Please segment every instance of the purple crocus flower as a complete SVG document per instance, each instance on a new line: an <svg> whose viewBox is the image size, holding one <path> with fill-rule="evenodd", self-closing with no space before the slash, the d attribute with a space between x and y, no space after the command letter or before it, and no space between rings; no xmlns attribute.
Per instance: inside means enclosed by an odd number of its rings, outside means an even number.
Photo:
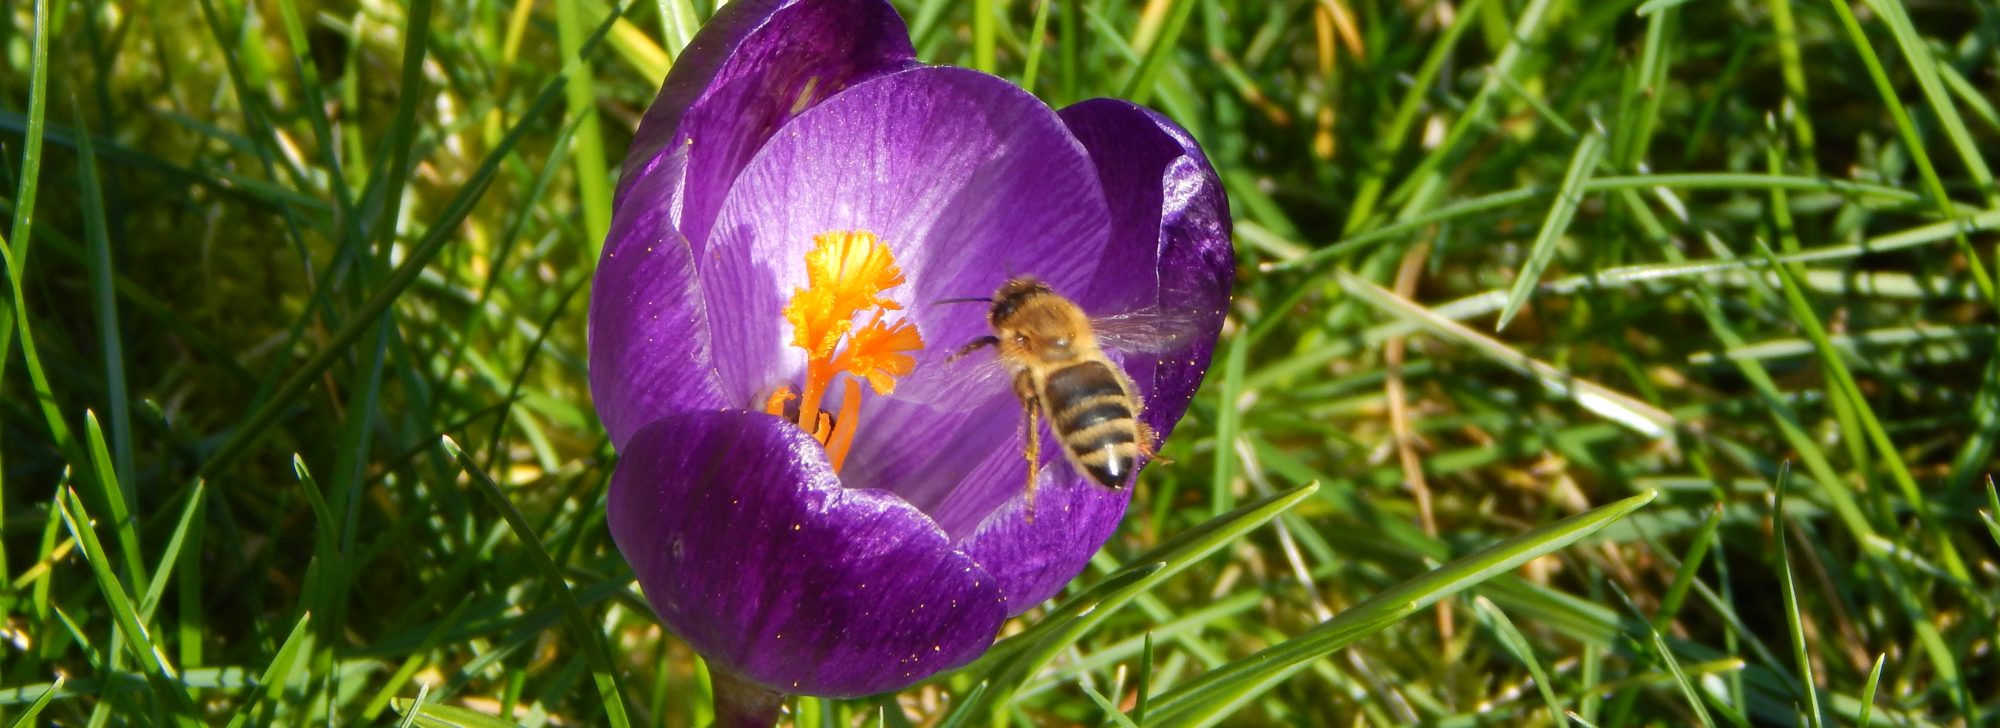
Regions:
<svg viewBox="0 0 2000 728"><path fill-rule="evenodd" d="M988 332L985 306L935 304L945 298L989 295L1013 274L1036 276L1095 316L1158 308L1194 312L1181 350L1144 356L1110 350L1146 401L1144 420L1164 438L1185 410L1209 362L1233 276L1226 201L1218 178L1189 134L1156 113L1127 102L1099 98L1056 111L1004 80L967 69L917 64L903 22L883 0L737 0L721 9L677 62L642 121L626 160L595 285L590 321L590 380L598 411L621 456L609 491L609 527L660 619L736 686L843 698L893 690L972 660L990 646L1003 621L1058 593L1117 527L1132 491L1106 488L1075 472L1045 433L1038 496L1026 505L1021 406L1005 380L967 380L943 360L961 345Z"/></svg>

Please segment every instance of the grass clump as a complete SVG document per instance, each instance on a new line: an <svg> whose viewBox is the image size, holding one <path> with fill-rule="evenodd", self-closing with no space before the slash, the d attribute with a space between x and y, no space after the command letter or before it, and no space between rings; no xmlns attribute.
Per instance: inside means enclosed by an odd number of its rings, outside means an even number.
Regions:
<svg viewBox="0 0 2000 728"><path fill-rule="evenodd" d="M1165 453L1178 464L1147 470L1125 525L1068 596L1028 616L983 660L893 696L793 703L797 725L1349 725L1979 725L2000 714L2000 569L1993 468L2000 404L1993 270L2000 194L1983 154L2000 140L1992 92L2000 14L1978 3L1613 0L1148 0L898 0L923 60L980 67L1024 83L1053 104L1115 94L1159 107L1201 139L1232 195L1241 268L1234 309L1206 387ZM0 0L0 273L0 612L0 715L16 724L321 723L700 725L710 719L708 675L694 653L655 623L604 529L603 496L614 455L588 403L583 312L619 157L658 80L714 5L704 0L500 4L459 0L105 2Z"/></svg>

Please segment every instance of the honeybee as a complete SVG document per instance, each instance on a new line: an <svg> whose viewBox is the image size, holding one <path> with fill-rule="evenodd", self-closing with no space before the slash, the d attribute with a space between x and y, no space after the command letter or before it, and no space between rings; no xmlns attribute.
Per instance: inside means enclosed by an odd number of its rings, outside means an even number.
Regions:
<svg viewBox="0 0 2000 728"><path fill-rule="evenodd" d="M1127 374L1104 353L1103 342L1127 352L1165 351L1178 343L1185 330L1174 317L1152 309L1093 320L1077 305L1034 277L1018 276L1008 280L988 299L950 299L946 302L989 302L988 322L994 334L972 340L946 360L951 362L989 346L996 348L996 359L1010 376L1025 415L1026 503L1031 513L1040 462L1039 418L1045 413L1069 463L1102 486L1120 490L1132 476L1141 457L1156 460L1157 435L1141 418L1145 404Z"/></svg>

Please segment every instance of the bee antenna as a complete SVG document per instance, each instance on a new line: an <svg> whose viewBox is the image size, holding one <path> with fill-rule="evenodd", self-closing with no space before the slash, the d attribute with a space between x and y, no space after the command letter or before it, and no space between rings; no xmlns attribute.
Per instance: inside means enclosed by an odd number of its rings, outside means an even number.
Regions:
<svg viewBox="0 0 2000 728"><path fill-rule="evenodd" d="M950 298L940 299L933 302L935 304L970 303L978 303L989 304L993 301L987 297L959 297L957 298Z"/></svg>

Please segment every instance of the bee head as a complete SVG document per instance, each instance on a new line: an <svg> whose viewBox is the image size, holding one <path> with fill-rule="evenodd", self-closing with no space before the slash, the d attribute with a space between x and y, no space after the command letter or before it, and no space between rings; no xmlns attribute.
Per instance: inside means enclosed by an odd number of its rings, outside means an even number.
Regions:
<svg viewBox="0 0 2000 728"><path fill-rule="evenodd" d="M1009 320L1020 310L1023 304L1038 296L1051 293L1051 289L1038 279L1030 276L1019 276L1010 279L997 290L991 299L992 307L990 311L989 321L996 328L1007 328Z"/></svg>
<svg viewBox="0 0 2000 728"><path fill-rule="evenodd" d="M1010 278L995 292L993 299L997 302L1003 299L1039 293L1048 293L1051 289L1036 277L1023 275Z"/></svg>

